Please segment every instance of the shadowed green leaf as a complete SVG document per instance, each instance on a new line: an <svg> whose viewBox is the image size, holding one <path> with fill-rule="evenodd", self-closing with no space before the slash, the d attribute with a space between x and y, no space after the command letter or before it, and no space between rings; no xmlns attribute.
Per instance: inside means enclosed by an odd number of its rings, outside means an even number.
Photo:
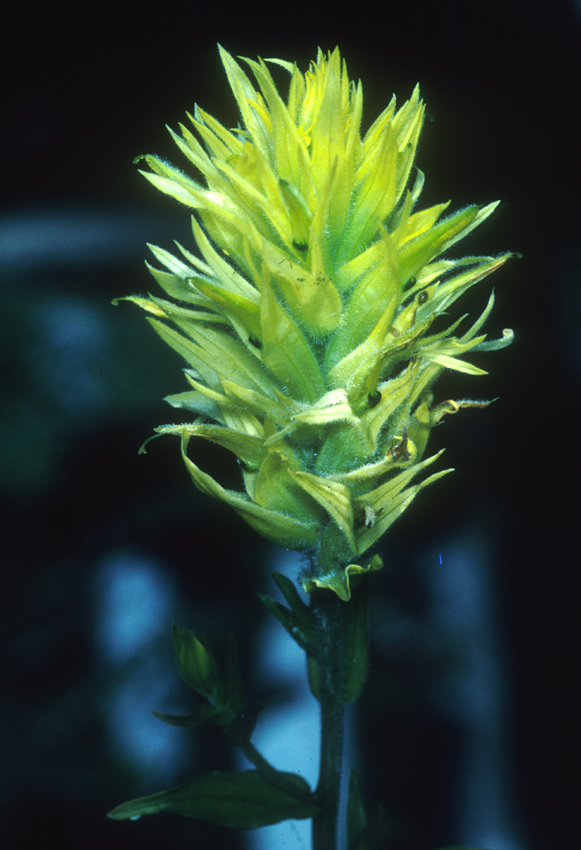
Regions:
<svg viewBox="0 0 581 850"><path fill-rule="evenodd" d="M363 575L358 580L355 576L351 585L352 590L349 613L347 618L345 640L345 686L344 703L349 704L355 702L359 697L366 682L368 669L368 636L367 613L367 595L368 589L367 576Z"/></svg>
<svg viewBox="0 0 581 850"><path fill-rule="evenodd" d="M190 728L202 725L209 722L220 725L231 722L232 718L231 712L221 712L216 708L208 704L200 705L192 714L181 716L176 716L154 711L152 713L155 717L168 724L185 728Z"/></svg>
<svg viewBox="0 0 581 850"><path fill-rule="evenodd" d="M174 623L172 629L172 634L176 659L181 676L188 685L208 699L216 706L217 702L216 697L223 696L223 685L221 672L209 648L190 629L181 628ZM223 702L223 699L217 701Z"/></svg>
<svg viewBox="0 0 581 850"><path fill-rule="evenodd" d="M353 769L350 774L349 787L349 794L347 806L347 850L371 850L371 845L368 838L367 821L361 795L358 777Z"/></svg>
<svg viewBox="0 0 581 850"><path fill-rule="evenodd" d="M320 811L315 804L295 797L290 793L268 783L257 770L226 773L218 772L202 774L173 789L129 801L118 806L109 813L108 817L117 820L128 819L161 812L169 812L236 829L253 829L289 819L302 819L314 817ZM304 795L310 791L307 783L298 775L283 772L282 776L288 784L296 785L297 793Z"/></svg>
<svg viewBox="0 0 581 850"><path fill-rule="evenodd" d="M299 624L298 619L292 611L280 603L259 592L258 597L265 606L279 621L290 635L300 647L306 650L308 646L308 638Z"/></svg>

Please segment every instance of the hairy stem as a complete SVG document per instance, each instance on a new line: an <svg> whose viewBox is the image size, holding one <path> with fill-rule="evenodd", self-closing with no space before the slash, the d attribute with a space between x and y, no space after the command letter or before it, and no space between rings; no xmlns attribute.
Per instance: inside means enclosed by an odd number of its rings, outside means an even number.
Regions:
<svg viewBox="0 0 581 850"><path fill-rule="evenodd" d="M311 593L311 603L316 627L316 670L315 675L321 714L321 750L319 778L316 792L321 808L321 813L313 818L312 841L312 850L337 850L339 834L338 821L342 767L345 678L345 645L347 606L330 590L316 590Z"/></svg>

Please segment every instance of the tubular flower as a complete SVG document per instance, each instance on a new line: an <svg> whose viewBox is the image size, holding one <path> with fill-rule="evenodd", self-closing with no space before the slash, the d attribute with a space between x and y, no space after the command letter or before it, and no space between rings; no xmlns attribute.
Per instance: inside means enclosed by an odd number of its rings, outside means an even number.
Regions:
<svg viewBox="0 0 581 850"><path fill-rule="evenodd" d="M431 429L444 415L477 403L448 401L434 406L430 387L444 368L475 375L486 373L462 358L468 351L499 348L511 342L510 330L499 341L487 342L480 330L494 304L492 295L482 315L462 333L456 332L462 318L443 330L431 327L468 288L504 264L511 254L444 259L440 256L490 215L498 204L471 206L442 219L447 202L414 212L425 178L418 169L410 180L425 108L417 89L399 110L393 100L361 137L362 86L350 81L338 50L319 56L304 75L292 63L269 59L291 75L287 101L282 100L265 61L245 60L257 84L223 48L219 50L243 122L231 131L197 106L179 135L170 131L174 141L203 179L193 179L155 155L142 157L150 168L143 174L153 185L194 210L191 227L201 258L178 244L179 257L150 245L157 264L150 272L171 300L154 295L127 298L148 311L153 328L187 363L188 390L166 398L171 405L197 414L193 422L159 427L156 432L179 435L186 469L199 490L230 505L262 535L286 548L313 552L312 570L303 575L304 588L329 587L347 601L350 575L381 567L381 559L369 551L421 489L452 470L438 471L419 481L413 480L440 456L423 457ZM229 449L240 461L244 492L226 490L187 455L188 442L195 436Z"/></svg>

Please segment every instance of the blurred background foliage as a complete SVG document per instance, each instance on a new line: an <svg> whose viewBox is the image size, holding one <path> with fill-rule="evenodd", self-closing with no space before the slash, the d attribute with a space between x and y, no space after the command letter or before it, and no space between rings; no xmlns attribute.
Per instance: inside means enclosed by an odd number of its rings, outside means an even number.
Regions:
<svg viewBox="0 0 581 850"><path fill-rule="evenodd" d="M356 722L364 790L390 850L420 850L461 839L466 783L462 757L470 748L470 699L487 706L491 692L464 697L460 682L469 680L470 635L484 635L488 656L499 660L502 773L519 842L495 849L573 846L574 682L577 616L573 598L578 460L577 413L581 365L577 248L578 214L572 182L576 157L574 94L579 86L580 4L562 1L527 7L510 0L485 4L376 4L344 13L315 2L307 8L173 6L131 18L106 10L6 12L6 34L0 204L0 492L2 524L1 808L3 847L21 849L55 836L61 848L243 847L242 839L211 827L166 817L118 825L103 815L120 801L182 780L195 771L231 767L233 756L220 737L143 725L151 710L189 710L188 694L171 666L170 625L173 619L204 633L220 654L231 630L238 635L248 670L263 615L254 593L264 589L275 552L224 507L205 501L190 485L173 440L154 441L144 458L136 452L154 426L180 418L160 398L184 387L179 360L157 340L136 310L109 301L154 286L143 266L147 240L170 249L173 238L189 244L188 212L152 191L130 163L137 154L154 151L182 164L163 125L175 127L195 101L230 126L237 121L215 46L217 40L234 54L280 56L306 67L317 49L340 46L352 77L363 79L368 124L395 91L401 103L419 79L430 116L422 135L418 164L426 174L425 205L452 198L454 207L503 199L499 211L465 244L467 253L523 252L524 258L495 275L496 305L487 330L496 338L507 324L515 329L516 343L503 353L478 356L491 377L445 376L435 390L440 397L501 397L489 410L448 417L433 438L457 472L424 494L381 545L387 568L373 580L372 669ZM227 486L236 486L237 468L218 450L204 444L198 457ZM447 591L434 578L442 562L452 565L452 617L437 615ZM257 673L257 697L284 703L290 693L265 684ZM464 310L481 311L490 289L482 286L464 299ZM481 563L470 586L462 587L462 564Z"/></svg>

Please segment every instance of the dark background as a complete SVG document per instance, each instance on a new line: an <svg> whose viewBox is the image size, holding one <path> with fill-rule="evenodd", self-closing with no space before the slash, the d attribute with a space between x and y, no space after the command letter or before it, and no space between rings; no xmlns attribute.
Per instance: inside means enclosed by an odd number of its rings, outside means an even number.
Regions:
<svg viewBox="0 0 581 850"><path fill-rule="evenodd" d="M91 638L91 575L109 551L128 549L161 558L178 585L183 617L202 619L206 632L219 643L231 628L243 636L260 614L254 593L263 588L269 550L223 507L206 504L188 484L173 440L157 441L144 459L135 452L154 426L173 419L160 397L183 388L175 356L154 338L134 308L108 306L113 296L146 291L150 284L143 264L146 240L170 248L173 237L188 243L188 213L151 189L131 164L137 153L157 152L182 165L163 124L175 127L195 101L232 127L237 118L215 46L218 41L235 55L283 57L306 68L317 49L341 48L352 78L363 79L367 125L395 91L401 104L419 80L430 117L420 141L418 164L426 174L425 205L452 198L454 207L503 199L498 212L459 249L470 254L518 250L524 256L495 275L496 306L488 328L493 337L510 325L517 335L511 349L481 357L491 374L487 378L444 377L439 397L500 397L490 409L449 418L433 439L458 471L427 491L382 544L393 571L377 578L376 593L409 593L397 570L409 570L432 541L474 524L492 541L500 630L509 686L509 744L517 811L528 850L576 846L574 771L578 764L577 644L579 399L581 357L578 273L578 105L581 6L577 3L526 4L512 1L483 4L222 5L170 4L119 10L85 6L63 13L56 6L5 13L0 214L1 370L2 403L1 464L4 659L0 699L3 764L1 770L5 847L30 847L40 836L58 836L60 848L238 846L226 833L168 817L120 825L104 819L104 813L134 792L135 777L108 746L95 704L105 676ZM421 850L453 839L426 800L446 776L447 754L413 750L414 769L368 757L367 793L375 806L405 771L401 804L404 822L395 833L393 850ZM363 720L390 720L373 688L362 702ZM215 748L199 758L205 770L228 766L230 755L218 740ZM488 282L464 300L467 311L481 310L490 289ZM387 734L379 731L362 743L374 754ZM223 461L204 456L206 470Z"/></svg>

